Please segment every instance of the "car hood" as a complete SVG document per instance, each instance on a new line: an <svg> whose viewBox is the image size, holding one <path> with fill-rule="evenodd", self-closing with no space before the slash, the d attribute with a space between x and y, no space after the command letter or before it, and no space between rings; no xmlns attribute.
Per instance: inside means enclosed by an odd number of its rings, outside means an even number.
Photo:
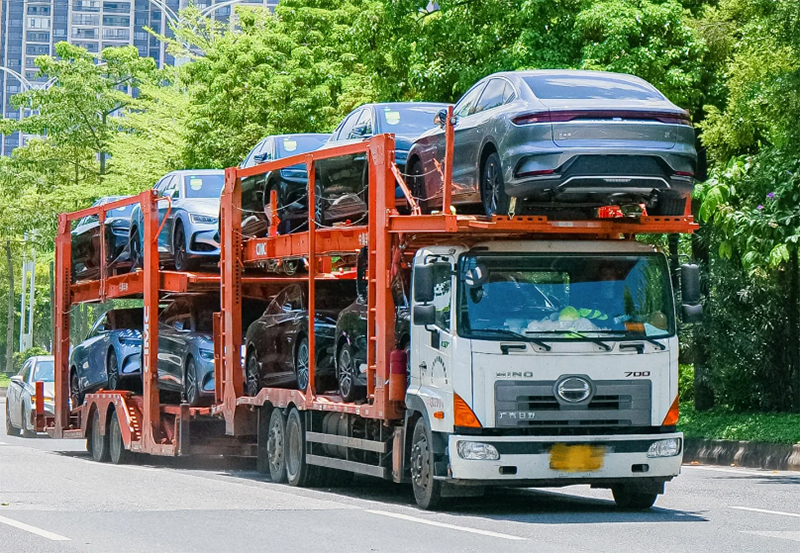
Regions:
<svg viewBox="0 0 800 553"><path fill-rule="evenodd" d="M191 214L218 217L220 208L220 198L198 198L196 199L187 199L181 200L180 204L175 206L180 208Z"/></svg>

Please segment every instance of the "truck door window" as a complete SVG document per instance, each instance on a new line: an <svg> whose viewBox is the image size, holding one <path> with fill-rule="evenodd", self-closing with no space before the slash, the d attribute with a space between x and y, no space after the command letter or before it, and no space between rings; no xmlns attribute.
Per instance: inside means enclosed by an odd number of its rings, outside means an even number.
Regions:
<svg viewBox="0 0 800 553"><path fill-rule="evenodd" d="M450 332L450 327L451 279L451 271L445 264L436 264L434 268L434 297L433 304L435 308L435 325L446 332Z"/></svg>

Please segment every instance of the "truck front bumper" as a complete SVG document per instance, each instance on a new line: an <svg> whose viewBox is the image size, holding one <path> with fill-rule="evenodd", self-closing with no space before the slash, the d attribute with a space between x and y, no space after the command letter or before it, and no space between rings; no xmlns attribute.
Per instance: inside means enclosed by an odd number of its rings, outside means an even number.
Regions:
<svg viewBox="0 0 800 553"><path fill-rule="evenodd" d="M602 436L537 436L490 437L486 436L450 435L448 441L449 464L447 477L439 477L453 484L470 485L542 486L562 486L576 484L592 484L601 487L638 479L653 481L667 481L680 473L683 449L683 433L666 433L662 434ZM581 446L590 446L595 455L594 464L589 470L582 470L579 465L567 470L553 456L554 445L563 451L565 446ZM458 441L479 442L493 446L499 454L499 459L491 460L462 459L458 452ZM654 443L670 439L678 439L679 447L677 454L667 457L648 457L648 451Z"/></svg>

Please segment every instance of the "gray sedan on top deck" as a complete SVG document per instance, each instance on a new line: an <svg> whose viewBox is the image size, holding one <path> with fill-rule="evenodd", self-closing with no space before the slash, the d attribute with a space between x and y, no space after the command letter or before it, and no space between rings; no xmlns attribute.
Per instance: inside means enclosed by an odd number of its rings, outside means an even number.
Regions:
<svg viewBox="0 0 800 553"><path fill-rule="evenodd" d="M453 203L482 204L487 214L507 214L524 203L537 209L565 209L646 203L650 215L680 215L692 191L697 161L694 130L688 112L673 104L648 82L630 75L593 71L551 70L495 73L476 83L454 107ZM423 134L409 150L407 168L412 189L427 208L441 204L442 175L437 166L444 159L446 111L436 116L440 126Z"/></svg>

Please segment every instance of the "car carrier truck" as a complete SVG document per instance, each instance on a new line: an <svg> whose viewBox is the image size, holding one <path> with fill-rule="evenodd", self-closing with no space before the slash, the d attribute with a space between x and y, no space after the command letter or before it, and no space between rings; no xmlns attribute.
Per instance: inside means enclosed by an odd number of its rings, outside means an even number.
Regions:
<svg viewBox="0 0 800 553"><path fill-rule="evenodd" d="M700 313L697 267L682 267L683 304L678 311L667 257L635 236L692 232L695 226L689 213L676 217L614 217L561 221L541 216L488 217L454 214L450 208L452 132L446 153L442 212L423 215L393 162L393 136L379 135L359 143L227 171L220 220L221 254L220 273L186 273L159 269L157 198L149 191L133 198L61 216L57 241L56 317L56 415L36 412L37 426L56 437L85 438L95 460L121 463L137 452L159 455L249 455L275 480L303 487L338 482L355 473L411 484L420 507L432 510L451 497L479 495L490 486L550 487L582 484L611 489L619 506L648 509L680 469L684 439L678 431L678 348L676 311L692 322ZM252 301L268 299L292 281L305 285L311 314L326 280L353 280L366 291L366 399L346 403L338 393L309 385L306 390L266 387L251 395L244 394L243 308ZM308 231L243 239L240 179L304 162L307 166L309 205L315 205L315 163L347 155L366 155L369 162L368 222L323 228L310 209ZM69 310L74 303L124 297L143 298L143 381L141 391L102 390L86 396L82 405L69 404ZM220 310L214 316L215 401L206 407L164 403L158 394L157 365L159 305L175 297L212 291L220 295ZM104 266L98 281L70 281L70 222L91 213L103 220L107 210L138 201L144 214L143 270L114 275ZM397 332L399 306L389 287L398 275L411 284L405 308L411 319L406 332ZM287 275L263 270L285 260L302 260L308 271ZM315 383L314 317L309 317L310 383ZM400 214L394 192L399 185L408 204Z"/></svg>

